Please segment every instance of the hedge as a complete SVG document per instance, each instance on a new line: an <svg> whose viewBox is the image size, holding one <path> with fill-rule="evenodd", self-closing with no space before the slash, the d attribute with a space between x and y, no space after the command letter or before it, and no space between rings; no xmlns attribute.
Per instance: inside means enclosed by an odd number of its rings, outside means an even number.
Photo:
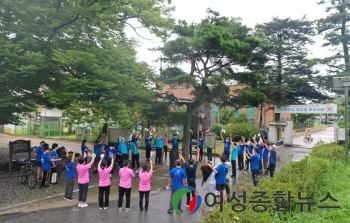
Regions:
<svg viewBox="0 0 350 223"><path fill-rule="evenodd" d="M302 198L313 197L315 202L321 199L316 199L316 197L325 197L327 189L332 188L330 180L335 173L339 172L341 168L345 166L343 160L344 148L334 143L314 147L309 156L299 161L286 164L275 174L274 178L264 178L260 180L259 185L252 190L246 192L247 201L245 205L246 209L241 212L232 211L232 205L240 203L234 200L225 205L224 212L220 212L219 208L215 208L206 215L203 223L230 222L250 223L269 222L292 222L291 219L295 222L312 222L304 219L310 219L310 213L305 212L300 212L300 205L295 204L300 201L298 198L298 192L300 192ZM291 208L291 212L276 212L276 208L273 195L278 191L283 191L286 195L289 191L294 198L290 202ZM267 205L268 209L264 212L255 212L252 209L255 204L248 202L256 199L251 199L252 196L256 196L255 192L266 192L267 200L272 202ZM320 220L318 211L314 217L315 222ZM287 200L281 204L287 206ZM350 168L346 167L349 173L350 175ZM335 212L339 215L342 212ZM325 194L320 195L320 191ZM349 181L345 177L344 180Z"/></svg>

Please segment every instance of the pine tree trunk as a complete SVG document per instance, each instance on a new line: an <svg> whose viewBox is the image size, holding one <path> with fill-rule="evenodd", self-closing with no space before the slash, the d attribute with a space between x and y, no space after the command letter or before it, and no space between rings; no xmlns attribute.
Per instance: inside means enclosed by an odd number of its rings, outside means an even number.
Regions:
<svg viewBox="0 0 350 223"><path fill-rule="evenodd" d="M346 22L347 22L344 18L342 21L341 35L342 37L342 43L344 54L344 62L346 71L349 75L350 71L350 60L349 55L348 42L347 38L344 37L348 34L346 34Z"/></svg>
<svg viewBox="0 0 350 223"><path fill-rule="evenodd" d="M188 160L189 154L189 144L190 136L191 120L193 111L194 110L189 107L191 106L187 106L187 110L186 113L187 115L183 123L183 127L184 127L183 131L182 148L182 154L185 160Z"/></svg>

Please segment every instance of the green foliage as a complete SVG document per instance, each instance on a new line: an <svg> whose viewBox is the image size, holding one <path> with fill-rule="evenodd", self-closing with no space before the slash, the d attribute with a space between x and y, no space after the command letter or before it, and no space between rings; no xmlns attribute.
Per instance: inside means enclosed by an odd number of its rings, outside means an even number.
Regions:
<svg viewBox="0 0 350 223"><path fill-rule="evenodd" d="M332 47L334 54L331 56L321 60L321 63L328 65L328 70L326 71L330 74L336 74L340 76L345 76L349 75L350 70L349 45L349 20L348 15L350 11L350 6L348 2L349 1L320 0L318 4L326 6L327 16L318 20L317 26L319 33L323 34L326 41L322 46L328 47ZM328 83L331 85L331 81Z"/></svg>
<svg viewBox="0 0 350 223"><path fill-rule="evenodd" d="M248 118L246 114L239 114L239 115L238 117L234 117L234 116L230 118L229 122L232 123L248 123Z"/></svg>
<svg viewBox="0 0 350 223"><path fill-rule="evenodd" d="M225 17L214 11L207 9L207 16L198 23L193 23L189 24L185 21L181 20L174 27L174 39L165 42L164 46L159 49L164 55L163 60L167 66L164 72L164 77L163 82L169 84L181 84L186 87L192 87L193 102L189 103L180 101L173 95L167 95L167 99L172 101L177 105L187 104L186 114L189 116L183 119L184 132L183 145L189 145L189 132L191 122L188 117L191 117L194 110L204 103L212 103L216 101L223 102L228 99L229 90L224 81L235 79L237 73L233 71L232 66L239 66L246 67L254 57L268 41L261 33L256 33L246 26L241 23L240 19ZM184 65L188 66L190 72L185 72L178 67ZM188 147L184 146L184 156L186 156Z"/></svg>
<svg viewBox="0 0 350 223"><path fill-rule="evenodd" d="M169 15L174 8L167 7L167 0L133 0L123 1L115 0L101 1L55 0L51 1L35 0L30 1L24 0L2 0L0 7L0 18L2 22L0 59L0 84L2 91L0 91L0 124L16 123L24 112L35 111L38 105L44 105L50 108L54 107L66 110L72 121L87 122L103 120L108 123L117 118L128 124L126 117L133 116L136 120L140 119L141 109L154 101L155 96L147 90L146 86L148 81L154 80L153 71L146 63L136 61L135 41L127 39L124 31L127 26L131 26L129 19L135 19L139 26L162 38L168 36L168 31L174 21Z"/></svg>
<svg viewBox="0 0 350 223"><path fill-rule="evenodd" d="M233 116L233 109L228 107L221 107L219 110L219 115L220 123L224 125L227 125L230 121L230 120Z"/></svg>
<svg viewBox="0 0 350 223"><path fill-rule="evenodd" d="M320 89L324 87L318 83L319 75L319 71L315 68L316 62L308 57L310 52L306 45L313 44L312 36L316 34L313 27L314 22L308 21L305 17L294 20L290 18L282 19L275 17L270 22L256 25L257 30L265 33L273 47L267 54L269 59L267 63L267 73L268 80L257 87L257 91L265 94L268 100L266 103L270 103L274 105L284 105L296 103L303 99L307 99L320 100L328 97L321 93Z"/></svg>
<svg viewBox="0 0 350 223"><path fill-rule="evenodd" d="M261 213L254 212L252 208L254 204L247 202L245 211L238 213L224 212L220 213L217 207L207 215L203 222L213 223L219 222L216 217L220 215L224 220L229 216L234 216L238 217L241 223L272 222L348 222L349 218L347 214L343 214L344 207L349 207L346 194L349 193L348 181L347 179L350 175L350 168L344 165L343 158L344 148L334 143L314 147L310 155L299 161L286 164L276 173L274 178L260 180L259 185L251 191L247 191L247 198L254 196L253 191L265 192L269 200L273 200L273 194L277 191L282 191L286 194L289 190L294 197L291 201L291 212L284 213L276 211L274 203L268 205L268 211ZM316 203L313 207L311 212L300 212L300 206L296 204L298 192L301 192L301 197L313 197ZM329 200L323 204L319 201L323 199L329 191L335 199L339 199L340 202L336 203ZM319 204L328 206L340 205L341 209L327 210L315 209ZM231 206L238 202L233 201L232 203L225 205L225 210L229 209ZM281 205L287 205L286 199Z"/></svg>
<svg viewBox="0 0 350 223"><path fill-rule="evenodd" d="M259 132L259 127L255 125L248 123L234 123L236 124L222 125L214 125L211 130L218 136L220 136L221 129L225 129L226 131L227 132L222 134L224 138L228 137L231 133L234 141L239 141L237 140L241 139L241 136L245 136L247 138L252 137Z"/></svg>

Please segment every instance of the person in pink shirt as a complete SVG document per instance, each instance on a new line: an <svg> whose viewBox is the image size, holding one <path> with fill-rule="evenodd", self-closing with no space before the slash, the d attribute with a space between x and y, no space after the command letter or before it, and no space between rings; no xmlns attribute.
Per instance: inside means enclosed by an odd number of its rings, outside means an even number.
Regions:
<svg viewBox="0 0 350 223"><path fill-rule="evenodd" d="M92 154L92 159L89 164L86 164L86 158L87 154L85 152L84 158L79 158L78 163L76 169L77 169L78 177L78 184L79 188L78 199L79 202L78 207L87 207L88 205L86 202L87 195L88 191L89 181L89 170L92 166L94 162L95 156L95 154Z"/></svg>
<svg viewBox="0 0 350 223"><path fill-rule="evenodd" d="M123 163L123 168L120 169L118 174L119 174L120 179L119 184L119 197L118 202L119 212L122 212L122 208L124 193L126 196L126 212L129 212L130 210L130 199L132 182L132 178L136 176L135 175L132 169L129 168L129 162L128 160L124 160Z"/></svg>
<svg viewBox="0 0 350 223"><path fill-rule="evenodd" d="M107 209L109 206L109 198L111 181L110 178L110 174L112 170L114 165L109 165L107 168L107 162L102 158L104 158L104 154L101 154L100 157L101 158L98 164L98 168L97 168L99 175L99 199L98 197L99 203L99 209ZM116 156L112 156L111 164L112 163L114 163L115 157ZM103 202L103 195L105 198L105 202Z"/></svg>
<svg viewBox="0 0 350 223"><path fill-rule="evenodd" d="M153 169L152 160L150 160L150 169L151 170L147 171L148 166L147 165L143 165L142 168L139 173L140 182L139 183L139 203L140 211L141 213L144 209L143 208L143 198L145 195L145 212L149 211L148 210L149 199L149 195L151 187L150 182L151 182L151 178L153 173Z"/></svg>
<svg viewBox="0 0 350 223"><path fill-rule="evenodd" d="M168 138L167 133L166 135L164 131L163 144L163 149L164 147L163 152L164 156L166 162L167 159L167 155L168 143ZM162 161L163 163L163 160Z"/></svg>

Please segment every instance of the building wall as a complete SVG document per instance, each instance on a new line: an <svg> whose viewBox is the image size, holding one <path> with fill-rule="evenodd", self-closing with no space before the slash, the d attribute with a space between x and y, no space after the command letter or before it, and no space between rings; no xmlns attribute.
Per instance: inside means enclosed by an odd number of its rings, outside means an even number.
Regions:
<svg viewBox="0 0 350 223"><path fill-rule="evenodd" d="M269 124L267 123L274 121L274 114L273 110L269 109L267 108L269 107L265 107L263 108L262 123L262 127L265 128L269 128ZM254 123L255 125L259 125L260 111L260 109L258 108L254 108ZM248 118L248 121L251 116L251 110L249 113L249 109L251 108L243 108L239 110L239 114L246 114ZM281 115L281 119L284 120L290 120L291 118L291 114L282 113ZM237 113L236 114L237 116Z"/></svg>

